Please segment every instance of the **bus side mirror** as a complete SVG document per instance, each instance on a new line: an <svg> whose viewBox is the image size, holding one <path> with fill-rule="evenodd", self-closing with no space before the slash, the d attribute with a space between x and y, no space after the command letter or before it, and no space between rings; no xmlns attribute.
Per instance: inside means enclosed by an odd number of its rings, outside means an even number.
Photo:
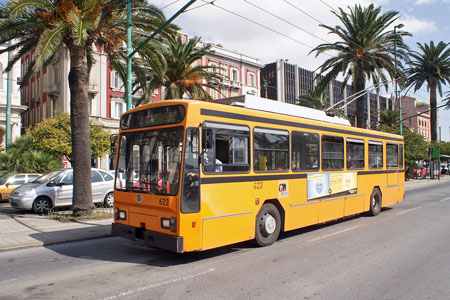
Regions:
<svg viewBox="0 0 450 300"><path fill-rule="evenodd" d="M203 129L203 133L202 146L203 150L207 149L211 149L213 145L213 134L212 129Z"/></svg>

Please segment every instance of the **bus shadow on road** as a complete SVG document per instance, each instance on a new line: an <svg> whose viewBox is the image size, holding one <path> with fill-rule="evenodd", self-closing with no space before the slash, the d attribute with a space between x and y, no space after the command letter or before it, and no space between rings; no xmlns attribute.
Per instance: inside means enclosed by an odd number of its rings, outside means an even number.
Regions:
<svg viewBox="0 0 450 300"><path fill-rule="evenodd" d="M259 248L254 241L247 241L208 250L199 252L175 253L164 250L151 248L141 243L124 239L119 237L108 237L61 244L53 244L43 245L48 249L65 256L73 257L83 259L90 259L98 261L121 262L131 263L155 267L168 267L178 265L184 265L224 255L246 251L251 251ZM326 222L282 233L279 238L279 242L287 241L289 239L302 236L303 234L310 233L332 226L345 223L353 220L371 217L366 214L360 214ZM79 235L87 234L86 228L81 229L75 229L59 232L58 234L62 236L66 234L74 235L73 230L76 230ZM35 233L32 237L45 242L45 233ZM382 214L393 209L388 207L382 209ZM100 226L108 226L106 225L97 225Z"/></svg>

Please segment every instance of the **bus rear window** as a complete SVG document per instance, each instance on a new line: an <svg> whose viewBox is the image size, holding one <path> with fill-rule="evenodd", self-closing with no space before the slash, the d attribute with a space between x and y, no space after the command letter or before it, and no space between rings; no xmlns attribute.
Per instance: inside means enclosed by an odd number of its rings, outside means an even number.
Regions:
<svg viewBox="0 0 450 300"><path fill-rule="evenodd" d="M181 122L184 118L185 114L185 108L181 105L173 105L171 106L166 106L156 107L152 108L124 114L121 120L120 125L123 130L139 128L155 126L171 124L177 123Z"/></svg>

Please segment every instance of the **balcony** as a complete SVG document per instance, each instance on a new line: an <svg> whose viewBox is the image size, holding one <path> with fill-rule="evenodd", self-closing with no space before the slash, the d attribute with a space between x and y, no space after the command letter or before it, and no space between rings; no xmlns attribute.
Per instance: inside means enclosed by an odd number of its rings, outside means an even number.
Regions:
<svg viewBox="0 0 450 300"><path fill-rule="evenodd" d="M241 87L241 83L237 81L231 81L231 87L233 88L240 89Z"/></svg>
<svg viewBox="0 0 450 300"><path fill-rule="evenodd" d="M93 94L98 94L99 91L98 84L90 83L88 87L88 93Z"/></svg>
<svg viewBox="0 0 450 300"><path fill-rule="evenodd" d="M47 89L47 94L50 96L58 96L60 94L60 90L59 83L55 82L55 83L49 85Z"/></svg>

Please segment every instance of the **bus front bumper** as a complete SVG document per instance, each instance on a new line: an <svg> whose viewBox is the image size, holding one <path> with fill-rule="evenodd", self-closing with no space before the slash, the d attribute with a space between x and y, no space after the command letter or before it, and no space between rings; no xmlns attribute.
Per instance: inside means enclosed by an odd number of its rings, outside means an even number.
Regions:
<svg viewBox="0 0 450 300"><path fill-rule="evenodd" d="M178 253L183 253L183 237L174 236L157 232L131 226L121 224L117 223L112 223L112 230L111 232L113 236L118 236L136 241L144 241L147 246L152 247L158 248L171 251Z"/></svg>

